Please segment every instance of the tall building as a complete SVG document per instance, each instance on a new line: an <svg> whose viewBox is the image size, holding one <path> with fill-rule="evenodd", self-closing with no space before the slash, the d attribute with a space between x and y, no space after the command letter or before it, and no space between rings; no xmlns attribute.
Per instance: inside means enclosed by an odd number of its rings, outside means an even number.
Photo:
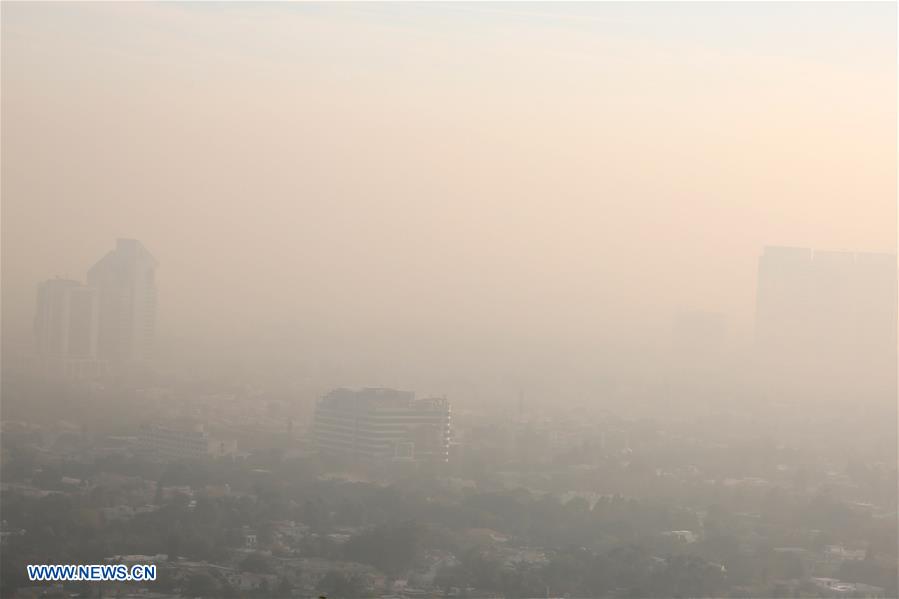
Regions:
<svg viewBox="0 0 899 599"><path fill-rule="evenodd" d="M101 363L98 359L98 295L96 290L77 281L62 279L52 279L40 284L38 288L34 326L36 349L39 365L46 374L83 378L96 376L101 373Z"/></svg>
<svg viewBox="0 0 899 599"><path fill-rule="evenodd" d="M346 389L342 388L329 392L317 403L314 420L314 437L319 452L361 458L384 459L405 459L444 462L448 460L451 427L451 412L449 402L444 398L416 399L413 392L382 388Z"/></svg>
<svg viewBox="0 0 899 599"><path fill-rule="evenodd" d="M766 247L759 261L756 314L756 348L765 377L778 388L806 394L860 398L881 397L895 400L897 335L897 260L895 254L880 254L816 251L804 248Z"/></svg>
<svg viewBox="0 0 899 599"><path fill-rule="evenodd" d="M140 369L152 356L155 335L156 311L155 259L139 241L131 239L118 239L115 247L88 270L87 284L97 289L99 306L98 337L98 355L118 371Z"/></svg>

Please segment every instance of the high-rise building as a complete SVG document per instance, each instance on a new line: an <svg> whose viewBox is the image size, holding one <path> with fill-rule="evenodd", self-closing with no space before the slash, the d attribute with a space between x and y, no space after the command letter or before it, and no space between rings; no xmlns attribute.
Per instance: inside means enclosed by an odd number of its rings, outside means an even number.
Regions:
<svg viewBox="0 0 899 599"><path fill-rule="evenodd" d="M416 399L413 392L381 388L347 389L341 388L330 392L321 399L316 407L314 422L314 438L319 451L326 454L335 454L359 458L388 459L403 459L444 462L448 460L451 425L451 412L449 402L444 398Z"/></svg>
<svg viewBox="0 0 899 599"><path fill-rule="evenodd" d="M80 378L96 376L101 373L101 363L98 359L98 296L96 290L77 281L62 279L52 279L40 284L38 288L34 326L37 355L40 367L45 373Z"/></svg>
<svg viewBox="0 0 899 599"><path fill-rule="evenodd" d="M759 261L756 322L756 348L764 374L770 382L780 383L779 389L787 388L808 394L864 398L892 394L895 398L897 334L897 255L814 251L810 249L785 247L766 247Z"/></svg>
<svg viewBox="0 0 899 599"><path fill-rule="evenodd" d="M155 335L156 313L156 296L155 273L157 262L139 241L131 239L118 239L115 248L98 261L88 272L87 279L88 285L97 289L99 306L98 337L98 354L118 371L140 369L152 356Z"/></svg>

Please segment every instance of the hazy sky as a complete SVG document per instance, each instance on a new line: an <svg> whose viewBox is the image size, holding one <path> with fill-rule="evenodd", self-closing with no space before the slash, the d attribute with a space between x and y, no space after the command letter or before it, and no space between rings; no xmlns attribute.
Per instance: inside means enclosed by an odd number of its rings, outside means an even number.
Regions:
<svg viewBox="0 0 899 599"><path fill-rule="evenodd" d="M2 3L2 207L3 327L6 340L29 340L36 283L56 275L78 278L120 237L138 237L158 257L160 347L215 347L230 355L285 351L295 356L334 356L388 370L420 363L440 373L499 363L524 368L584 360L632 340L667 334L671 315L686 308L725 312L739 341L752 325L757 257L765 244L895 252L896 240L896 3L258 4Z"/></svg>

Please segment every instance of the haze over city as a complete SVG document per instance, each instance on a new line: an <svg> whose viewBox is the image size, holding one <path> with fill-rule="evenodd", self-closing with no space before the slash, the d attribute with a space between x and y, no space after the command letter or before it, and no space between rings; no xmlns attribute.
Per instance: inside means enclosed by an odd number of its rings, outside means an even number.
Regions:
<svg viewBox="0 0 899 599"><path fill-rule="evenodd" d="M237 596L550 596L550 589L566 596L895 596L896 553L897 4L893 2L24 3L4 2L2 6L2 314L4 471L3 566L18 573L0 594L30 597L24 559L154 563L166 572L150 590L162 597ZM90 550L78 550L84 532L62 523L51 535L33 523L69 509L93 513ZM621 574L634 546L641 552L640 574ZM415 539L381 560L372 546ZM198 504L205 519L179 532ZM64 587L91 597L96 587Z"/></svg>
<svg viewBox="0 0 899 599"><path fill-rule="evenodd" d="M79 278L116 236L140 238L159 260L161 358L238 362L274 361L289 369L303 359L345 365L348 374L441 386L445 378L526 377L536 367L559 380L613 361L630 362L667 340L672 318L680 311L705 310L725 314L730 343L743 346L752 340L757 259L764 245L791 245L832 250L892 252L896 243L894 5L617 4L534 6L478 4L186 5L9 5L4 18L4 340L28 344L36 282L55 275Z"/></svg>

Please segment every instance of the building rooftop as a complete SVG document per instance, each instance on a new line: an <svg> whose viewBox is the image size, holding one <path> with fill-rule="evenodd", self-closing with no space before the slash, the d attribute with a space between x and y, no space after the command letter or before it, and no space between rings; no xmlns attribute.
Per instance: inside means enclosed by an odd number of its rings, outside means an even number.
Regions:
<svg viewBox="0 0 899 599"><path fill-rule="evenodd" d="M448 402L445 398L429 398L415 399L415 392L377 387L367 387L365 388L338 388L326 394L321 400L321 404L326 406L346 409L385 408L395 407L400 408L415 407L442 408L446 406Z"/></svg>

